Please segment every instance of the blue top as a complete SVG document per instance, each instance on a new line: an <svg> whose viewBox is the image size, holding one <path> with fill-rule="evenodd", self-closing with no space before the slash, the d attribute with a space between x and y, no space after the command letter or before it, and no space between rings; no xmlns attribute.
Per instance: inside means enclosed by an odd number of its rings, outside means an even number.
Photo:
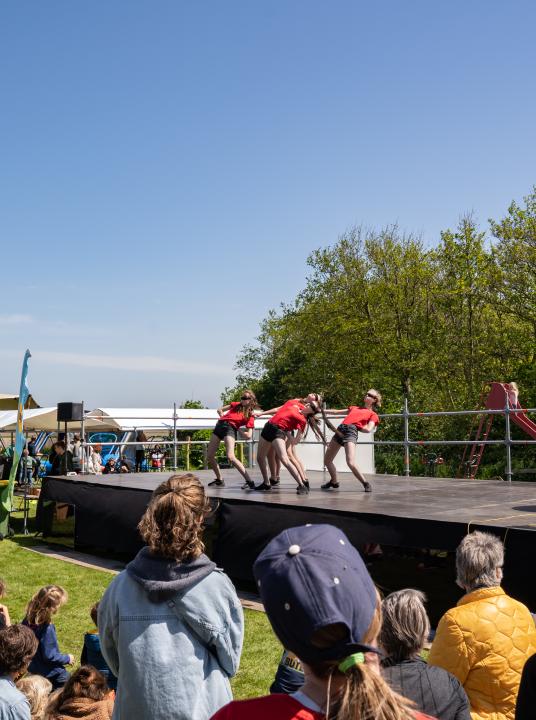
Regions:
<svg viewBox="0 0 536 720"><path fill-rule="evenodd" d="M26 617L22 624L28 626L34 633L39 642L37 651L29 666L29 672L47 677L51 672L68 664L70 659L69 655L63 654L59 651L55 625L51 623L45 623L37 625L28 624Z"/></svg>
<svg viewBox="0 0 536 720"><path fill-rule="evenodd" d="M102 654L98 632L96 630L93 632L89 632L84 635L84 644L82 652L81 661L81 665L92 665L105 676L109 688L115 690L117 687L117 678L113 675Z"/></svg>
<svg viewBox="0 0 536 720"><path fill-rule="evenodd" d="M29 704L26 696L17 689L11 677L7 676L0 676L0 720L31 720L31 716Z"/></svg>

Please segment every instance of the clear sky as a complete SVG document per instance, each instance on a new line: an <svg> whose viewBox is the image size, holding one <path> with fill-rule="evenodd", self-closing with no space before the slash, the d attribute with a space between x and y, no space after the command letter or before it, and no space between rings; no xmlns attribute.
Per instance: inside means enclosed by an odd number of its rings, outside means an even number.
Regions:
<svg viewBox="0 0 536 720"><path fill-rule="evenodd" d="M482 223L503 215L510 201L525 196L536 182L535 3L497 0L440 2L279 0L198 0L10 1L0 4L0 286L0 392L17 391L23 350L33 351L28 386L41 404L84 399L87 406L166 406L192 397L214 406L222 389L234 381L233 363L241 347L252 340L266 311L292 299L304 283L310 250L331 243L352 224L380 227L394 222L435 245L441 229L455 226L461 214L471 210Z"/></svg>

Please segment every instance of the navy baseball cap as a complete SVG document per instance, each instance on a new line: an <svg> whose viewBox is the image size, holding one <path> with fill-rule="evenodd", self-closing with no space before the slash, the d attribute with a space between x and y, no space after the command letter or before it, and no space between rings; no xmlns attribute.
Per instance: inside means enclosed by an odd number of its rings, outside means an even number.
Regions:
<svg viewBox="0 0 536 720"><path fill-rule="evenodd" d="M309 664L344 658L351 653L372 651L379 652L377 648L365 644L361 641L370 626L377 604L377 591L359 553L340 529L326 524L311 524L285 530L270 541L254 563L253 572L265 609L275 633L285 648L296 654L299 659ZM334 623L346 627L345 637L329 647L317 647L312 641L314 632Z"/></svg>

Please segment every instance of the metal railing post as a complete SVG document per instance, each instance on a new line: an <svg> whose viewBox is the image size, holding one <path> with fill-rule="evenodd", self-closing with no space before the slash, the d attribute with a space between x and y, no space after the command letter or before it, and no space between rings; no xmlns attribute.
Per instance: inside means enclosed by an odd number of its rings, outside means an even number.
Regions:
<svg viewBox="0 0 536 720"><path fill-rule="evenodd" d="M174 402L173 411L173 470L176 471L177 469L177 409L176 402Z"/></svg>
<svg viewBox="0 0 536 720"><path fill-rule="evenodd" d="M409 428L409 411L407 395L404 399L404 409L403 413L404 421L404 473L406 477L410 477L410 461Z"/></svg>
<svg viewBox="0 0 536 720"><path fill-rule="evenodd" d="M248 444L249 448L249 464L250 468L254 468L256 463L255 462L255 455L254 451L255 439L254 440L255 429L253 429L252 432L251 438Z"/></svg>
<svg viewBox="0 0 536 720"><path fill-rule="evenodd" d="M506 481L511 483L512 479L511 454L511 436L510 417L510 413L509 400L507 395L506 399L505 414L505 435L506 457Z"/></svg>

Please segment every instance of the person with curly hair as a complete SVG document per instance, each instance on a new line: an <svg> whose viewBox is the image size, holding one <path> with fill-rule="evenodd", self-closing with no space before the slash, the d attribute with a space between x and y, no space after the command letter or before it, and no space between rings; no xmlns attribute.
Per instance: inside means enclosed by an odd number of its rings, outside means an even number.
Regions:
<svg viewBox="0 0 536 720"><path fill-rule="evenodd" d="M146 545L129 565L109 585L99 605L98 620L102 654L118 682L114 717L141 720L206 720L232 698L229 679L237 672L243 640L243 612L234 587L228 577L205 555L202 536L205 520L210 513L210 506L201 482L192 473L172 476L157 487L138 527Z"/></svg>
<svg viewBox="0 0 536 720"><path fill-rule="evenodd" d="M40 675L29 674L17 681L16 686L26 697L29 703L30 708L31 720L48 720L46 717L46 710L49 702L52 685L49 680Z"/></svg>
<svg viewBox="0 0 536 720"><path fill-rule="evenodd" d="M72 665L74 661L73 655L61 653L59 649L55 625L51 622L53 617L68 600L68 595L65 589L57 585L48 585L41 588L32 598L28 604L23 624L29 626L35 635L39 643L37 652L30 665L30 672L44 676L50 681L55 689L63 686L69 677L69 672L65 669L65 665Z"/></svg>
<svg viewBox="0 0 536 720"><path fill-rule="evenodd" d="M16 624L0 629L0 718L5 718L11 720L31 720L30 707L26 696L16 688L15 681L25 673L32 658L37 650L38 642L32 631L25 626Z"/></svg>

